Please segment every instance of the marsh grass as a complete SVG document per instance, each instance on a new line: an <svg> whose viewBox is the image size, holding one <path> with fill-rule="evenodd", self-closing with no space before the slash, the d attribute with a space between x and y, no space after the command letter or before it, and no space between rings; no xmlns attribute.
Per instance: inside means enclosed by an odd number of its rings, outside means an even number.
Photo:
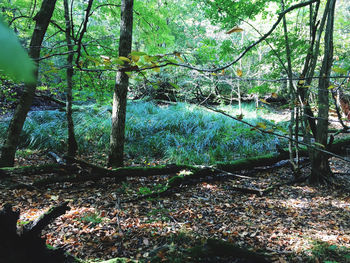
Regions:
<svg viewBox="0 0 350 263"><path fill-rule="evenodd" d="M168 106L157 106L150 102L140 101L133 101L128 104L127 113L125 155L127 159L131 159L141 162L159 160L173 163L208 164L220 161L228 161L241 157L258 155L274 151L279 139L271 135L260 133L239 122L197 106L184 103ZM66 128L65 113L57 111L34 111L29 114L22 133L20 147L31 149L48 149L61 153L65 152L67 132ZM74 111L75 131L79 146L80 153L108 153L109 137L111 125L109 106L87 105L89 106L75 106ZM248 104L243 107L244 120L254 125L264 123L268 127L275 125L265 117L271 114L265 110L256 111L254 105ZM4 138L9 120L0 122L0 137ZM225 106L221 108L234 116L238 114L238 110L233 107Z"/></svg>

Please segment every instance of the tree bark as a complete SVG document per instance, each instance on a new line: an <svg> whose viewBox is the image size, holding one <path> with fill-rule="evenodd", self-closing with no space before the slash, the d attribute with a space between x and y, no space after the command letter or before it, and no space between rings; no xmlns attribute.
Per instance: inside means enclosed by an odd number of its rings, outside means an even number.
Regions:
<svg viewBox="0 0 350 263"><path fill-rule="evenodd" d="M116 83L114 89L112 116L112 128L110 138L110 148L108 166L113 167L123 167L123 158L125 135L125 123L127 99L127 94L129 82L129 76L123 71L119 71L116 76ZM119 52L119 56L127 57L130 54L132 45L133 10L133 0L122 0L121 7L121 22L120 31Z"/></svg>
<svg viewBox="0 0 350 263"><path fill-rule="evenodd" d="M3 146L0 159L0 167L13 166L15 157L16 149L18 145L21 132L28 112L32 103L35 94L36 84L25 85L24 91L15 110L14 114L9 126L7 133L7 137ZM43 0L40 10L34 18L36 24L31 40L29 50L29 55L36 63L40 57L41 46L44 36L46 32L55 7L56 0ZM36 69L34 75L37 80L38 78L38 70Z"/></svg>
<svg viewBox="0 0 350 263"><path fill-rule="evenodd" d="M320 72L320 76L318 88L318 104L319 110L318 114L316 139L317 147L327 147L328 133L328 123L329 101L329 96L330 76L333 59L333 41L334 19L335 6L336 0L328 0L329 4L329 8L325 10L328 14L325 36L325 41L324 56ZM329 155L316 150L312 150L311 161L312 169L310 179L310 183L316 184L328 182L331 172L328 159L329 159Z"/></svg>
<svg viewBox="0 0 350 263"><path fill-rule="evenodd" d="M69 13L68 0L64 0L64 8L66 28L66 39L68 51L69 52L67 59L67 70L66 74L67 78L66 97L66 113L68 129L68 155L74 157L78 149L78 145L75 137L74 128L74 124L72 116L72 91L73 83L72 79L74 71L73 70L73 57L74 57L72 40L71 35L72 22L70 19Z"/></svg>

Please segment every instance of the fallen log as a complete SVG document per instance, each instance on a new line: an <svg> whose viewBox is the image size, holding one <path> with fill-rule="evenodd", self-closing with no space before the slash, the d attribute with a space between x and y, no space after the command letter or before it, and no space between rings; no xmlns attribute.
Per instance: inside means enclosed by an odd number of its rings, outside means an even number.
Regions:
<svg viewBox="0 0 350 263"><path fill-rule="evenodd" d="M70 209L67 205L67 203L63 203L58 206L53 207L47 212L36 220L31 222L24 226L22 233L18 233L17 224L20 214L18 210L13 211L11 204L5 204L3 208L0 212L0 249L1 263L11 263L26 262L30 263L43 262L61 263L68 262L77 262L73 257L66 255L63 249L49 249L46 245L46 240L40 237L41 232L47 225Z"/></svg>
<svg viewBox="0 0 350 263"><path fill-rule="evenodd" d="M88 169L90 174L95 174L107 177L114 177L124 179L127 177L144 177L158 175L162 175L178 173L182 170L187 169L193 169L194 166L186 165L164 165L148 167L126 167L111 169L107 169L103 167L92 164L82 160L67 156L65 156L66 161L71 164L74 163L79 164L83 168Z"/></svg>
<svg viewBox="0 0 350 263"><path fill-rule="evenodd" d="M191 176L186 176L185 181L181 180L180 184L191 184L201 182L203 178L210 176L215 177L221 176L241 178L244 176L233 173L242 170L250 170L259 167L268 166L273 167L273 165L281 161L290 158L287 149L275 153L241 159L230 162L220 162L213 166L170 165L157 166L151 167L126 167L114 169L109 169L89 163L85 161L70 157L63 157L66 161L67 165L52 164L35 167L31 166L18 168L4 168L0 169L0 179L12 173L22 173L26 175L51 173L70 174L67 176L57 176L41 180L35 182L32 186L37 187L41 187L49 184L63 182L71 182L96 181L106 177L110 177L115 179L117 183L123 181L128 177L142 177L160 175L169 175L176 174L183 170L191 171ZM344 152L344 148L350 146L350 137L336 140L329 146L329 151L337 154ZM308 155L307 148L299 148L299 157ZM179 183L179 178L175 180L170 179L168 184ZM14 188L24 188L26 184L18 184ZM263 191L258 189L256 191Z"/></svg>
<svg viewBox="0 0 350 263"><path fill-rule="evenodd" d="M30 166L12 167L8 167L0 168L0 179L3 177L7 177L15 174L19 174L27 176L44 174L51 173L61 173L65 171L66 167L59 164L44 164L39 166L35 165Z"/></svg>
<svg viewBox="0 0 350 263"><path fill-rule="evenodd" d="M235 160L231 162L220 162L215 165L216 168L229 172L235 172L246 169L249 170L257 167L274 165L276 163L280 161L289 159L289 153L287 148L286 148L276 153L267 154L254 157L243 158L241 159ZM330 146L329 144L327 151L336 154L343 154L346 147L350 146L350 137L335 140ZM300 147L299 152L299 157L308 157L309 153L306 147Z"/></svg>
<svg viewBox="0 0 350 263"><path fill-rule="evenodd" d="M60 100L53 97L42 94L35 94L35 98L40 99L38 100L46 101L48 100L57 104L62 107L65 107L66 105L66 103L65 102Z"/></svg>
<svg viewBox="0 0 350 263"><path fill-rule="evenodd" d="M202 167L197 167L191 171L187 171L181 175L177 175L172 177L168 179L166 184L161 189L151 193L122 201L123 203L134 202L145 199L165 197L170 195L176 192L180 187L185 186L189 186L198 184L198 183L215 181L229 177L233 177L237 178L244 179L254 180L255 178L234 174L217 169L215 167L201 166ZM245 187L239 186L232 186L231 189L245 193L250 193L257 194L261 197L263 193L263 190L259 189Z"/></svg>

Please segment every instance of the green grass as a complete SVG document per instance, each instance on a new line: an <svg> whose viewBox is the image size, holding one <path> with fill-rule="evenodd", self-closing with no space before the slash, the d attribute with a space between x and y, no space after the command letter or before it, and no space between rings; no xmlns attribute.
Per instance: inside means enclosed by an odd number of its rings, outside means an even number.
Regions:
<svg viewBox="0 0 350 263"><path fill-rule="evenodd" d="M135 159L140 162L151 162L155 160L161 160L173 163L196 164L208 164L220 161L229 161L241 157L254 156L275 151L275 146L278 141L274 136L253 131L247 126L239 122L197 106L184 103L170 106L156 106L150 102L134 101L128 104L127 113L125 155L127 159ZM65 152L67 134L65 116L64 112L54 111L36 111L29 114L22 133L20 147L31 149L47 149L61 153ZM90 106L77 106L74 111L75 131L81 153L107 153L108 149L111 124L110 115L110 107L104 106L88 105ZM268 113L264 110L257 113L253 105L248 104L243 107L244 120L256 125L261 122L266 123L269 128L273 123L263 118ZM1 121L0 126L0 137L4 138L8 121ZM234 116L238 114L238 109L226 106L222 108Z"/></svg>
<svg viewBox="0 0 350 263"><path fill-rule="evenodd" d="M94 213L88 213L86 214L82 217L79 219L79 221L89 224L93 227L102 222L102 219L98 214Z"/></svg>
<svg viewBox="0 0 350 263"><path fill-rule="evenodd" d="M350 248L349 248L342 246L332 245L326 242L320 241L313 241L313 246L311 250L312 255L308 258L308 262L312 262L333 263L349 263L350 261Z"/></svg>

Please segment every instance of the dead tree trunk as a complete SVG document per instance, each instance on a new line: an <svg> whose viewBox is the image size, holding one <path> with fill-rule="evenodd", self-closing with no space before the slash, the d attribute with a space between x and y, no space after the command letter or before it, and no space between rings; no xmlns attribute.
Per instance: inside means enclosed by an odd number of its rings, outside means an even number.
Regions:
<svg viewBox="0 0 350 263"><path fill-rule="evenodd" d="M63 214L70 209L67 205L67 202L52 208L37 220L29 223L23 229L22 233L18 234L17 225L17 221L20 215L19 211L13 211L12 206L6 203L4 207L0 212L0 263L14 263L25 262L29 263L46 262L56 263L75 262L74 258L66 255L62 249L49 249L46 245L46 240L40 237L42 230L55 219Z"/></svg>

